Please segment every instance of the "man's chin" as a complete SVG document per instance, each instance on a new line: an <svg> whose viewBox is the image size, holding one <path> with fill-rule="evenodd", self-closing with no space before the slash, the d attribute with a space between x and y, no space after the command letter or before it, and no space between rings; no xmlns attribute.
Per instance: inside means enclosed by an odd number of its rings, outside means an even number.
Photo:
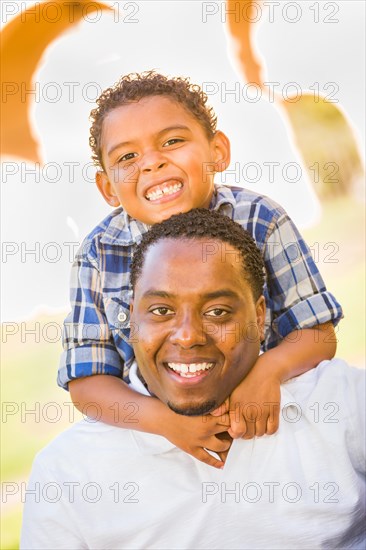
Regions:
<svg viewBox="0 0 366 550"><path fill-rule="evenodd" d="M216 400L211 400L205 402L196 404L192 403L182 404L184 405L178 405L174 403L168 401L167 404L170 409L174 412L181 415L188 416L201 416L209 413L218 407Z"/></svg>

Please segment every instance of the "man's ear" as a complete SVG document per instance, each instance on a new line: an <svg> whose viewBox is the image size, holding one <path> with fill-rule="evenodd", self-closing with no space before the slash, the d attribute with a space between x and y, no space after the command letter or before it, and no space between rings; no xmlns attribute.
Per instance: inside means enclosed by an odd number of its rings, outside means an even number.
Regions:
<svg viewBox="0 0 366 550"><path fill-rule="evenodd" d="M231 158L231 148L229 139L222 131L218 130L215 134L213 138L214 155L215 165L215 172L222 172L229 166Z"/></svg>
<svg viewBox="0 0 366 550"><path fill-rule="evenodd" d="M97 187L107 203L111 206L116 207L120 206L120 202L114 191L113 187L110 182L107 175L104 171L97 171L95 178Z"/></svg>
<svg viewBox="0 0 366 550"><path fill-rule="evenodd" d="M260 339L261 343L264 339L265 335L265 322L266 308L265 299L263 295L257 300L256 304L256 308L257 326Z"/></svg>

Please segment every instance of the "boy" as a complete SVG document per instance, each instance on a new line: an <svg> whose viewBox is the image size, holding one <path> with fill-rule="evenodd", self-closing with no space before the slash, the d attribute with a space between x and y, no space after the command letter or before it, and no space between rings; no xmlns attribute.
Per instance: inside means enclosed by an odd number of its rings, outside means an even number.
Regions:
<svg viewBox="0 0 366 550"><path fill-rule="evenodd" d="M97 417L105 422L161 435L188 453L213 466L221 468L230 442L220 438L220 432L228 431L232 437L251 437L274 433L278 426L280 383L309 370L323 360L333 358L336 347L333 327L342 317L341 307L326 289L308 248L282 208L267 198L239 188L214 187L214 174L226 170L230 161L230 144L228 138L216 128L216 118L212 109L206 106L207 97L198 87L181 78L169 78L152 72L128 75L102 94L91 114L92 124L90 142L93 152L93 159L100 169L96 176L97 187L109 205L118 208L87 236L74 263L71 287L72 311L65 322L64 349L59 374L59 384L69 388L74 404L85 413L91 403L97 407ZM131 295L129 271L134 246L151 225L178 213L201 207L208 208L229 216L251 233L263 255L267 271L267 285L265 292L267 307L265 350L247 377L234 391L229 400L211 415L187 419L175 414L156 398L139 395L127 386L129 368L133 360L132 342L138 340L138 327L129 324L129 306ZM213 327L203 318L202 327L207 339ZM196 372L183 372L181 376L196 376L203 365L195 365ZM193 346L188 332L182 336L187 348ZM206 449L219 453L221 460L216 459ZM207 247L202 254L220 253ZM221 336L225 338L225 324Z"/></svg>

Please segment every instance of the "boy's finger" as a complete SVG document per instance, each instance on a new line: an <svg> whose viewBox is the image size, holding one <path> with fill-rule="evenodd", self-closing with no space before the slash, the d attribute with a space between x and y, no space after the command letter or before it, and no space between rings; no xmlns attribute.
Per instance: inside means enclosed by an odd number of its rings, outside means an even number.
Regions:
<svg viewBox="0 0 366 550"><path fill-rule="evenodd" d="M200 461L218 469L222 469L224 465L224 461L220 460L217 459L208 453L205 449L201 448L194 452L194 453L191 455Z"/></svg>
<svg viewBox="0 0 366 550"><path fill-rule="evenodd" d="M221 439L214 436L208 441L207 446L205 443L205 448L212 451L217 453L226 451L230 448L232 441L231 439Z"/></svg>
<svg viewBox="0 0 366 550"><path fill-rule="evenodd" d="M229 450L228 448L228 450L223 452L217 453L222 461L224 462L226 461Z"/></svg>
<svg viewBox="0 0 366 550"><path fill-rule="evenodd" d="M277 431L279 427L279 418L277 417L278 418L274 419L269 418L267 422L267 427L266 432L268 435L272 435L277 432Z"/></svg>
<svg viewBox="0 0 366 550"><path fill-rule="evenodd" d="M230 422L229 422L226 424L216 423L212 428L208 434L207 432L207 436L219 434L225 432L227 432L230 426Z"/></svg>
<svg viewBox="0 0 366 550"><path fill-rule="evenodd" d="M267 425L268 427L267 417L262 417L261 419L256 421L255 424L255 435L259 437L263 436L266 432L267 434Z"/></svg>
<svg viewBox="0 0 366 550"><path fill-rule="evenodd" d="M248 422L248 420L246 425L247 427L245 434L242 437L245 439L252 439L256 434L256 423L254 422Z"/></svg>
<svg viewBox="0 0 366 550"><path fill-rule="evenodd" d="M248 425L245 420L241 415L238 419L236 412L237 411L230 411L230 418L231 422L230 427L228 431L229 435L234 439L242 438L247 431L247 429Z"/></svg>
<svg viewBox="0 0 366 550"><path fill-rule="evenodd" d="M218 418L217 419L217 423L218 425L227 427L230 426L231 420L230 422L230 417L229 413L226 413Z"/></svg>

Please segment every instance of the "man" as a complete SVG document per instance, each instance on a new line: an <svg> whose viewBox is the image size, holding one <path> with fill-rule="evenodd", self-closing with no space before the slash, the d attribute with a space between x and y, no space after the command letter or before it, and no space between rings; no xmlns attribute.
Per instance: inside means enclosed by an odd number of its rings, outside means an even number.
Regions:
<svg viewBox="0 0 366 550"><path fill-rule="evenodd" d="M260 438L233 441L223 469L217 470L191 457L160 436L121 429L98 422L80 422L62 434L36 457L25 506L21 548L170 548L190 549L197 548L364 548L364 452L362 437L364 433L363 372L349 367L339 359L321 363L316 369L286 383L281 387L281 421L278 433ZM250 236L237 224L225 216L206 210L193 210L156 225L146 234L135 252L131 274L134 296L131 321L134 331L134 349L138 365L133 369L131 382L136 391L157 396L177 414L191 416L206 415L222 404L256 361L263 332L265 314L262 258ZM262 412L253 403L253 418ZM133 403L129 415L134 420Z"/></svg>

